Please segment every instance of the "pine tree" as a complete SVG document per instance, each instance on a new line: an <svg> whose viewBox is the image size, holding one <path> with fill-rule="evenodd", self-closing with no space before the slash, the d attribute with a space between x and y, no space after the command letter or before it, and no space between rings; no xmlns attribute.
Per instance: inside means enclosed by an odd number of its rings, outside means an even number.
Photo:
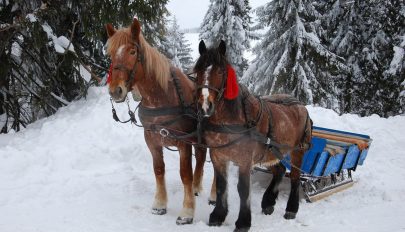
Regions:
<svg viewBox="0 0 405 232"><path fill-rule="evenodd" d="M174 65L179 68L186 72L188 70L192 67L193 63L193 59L191 55L192 48L191 50L190 45L185 38L184 33L182 33L175 17L171 21L171 26L169 27L167 36L169 43L169 54L168 56L171 60Z"/></svg>
<svg viewBox="0 0 405 232"><path fill-rule="evenodd" d="M342 58L337 56L325 47L322 42L324 32L321 23L322 14L317 9L318 5L315 1L307 0L275 0L257 9L257 13L260 23L269 27L269 29L264 38L254 49L257 56L243 77L243 82L247 84L251 90L259 94L289 93L293 95L305 103L318 105L339 111L338 87L334 84L341 77L339 73L345 73L347 69Z"/></svg>
<svg viewBox="0 0 405 232"><path fill-rule="evenodd" d="M5 133L12 129L17 131L28 124L40 118L48 116L56 112L58 108L86 95L87 89L94 82L88 82L82 78L82 65L91 65L94 72L100 75L106 71L108 66L108 60L104 54L104 45L107 38L104 25L112 22L117 26L125 26L130 24L135 14L143 23L144 36L154 45L159 46L164 39L166 10L165 6L168 0L130 0L118 1L114 0L88 1L69 0L39 1L10 0L0 2L0 60L1 64L0 73L0 127L1 133ZM66 49L70 43L72 49Z"/></svg>
<svg viewBox="0 0 405 232"><path fill-rule="evenodd" d="M402 37L405 33L405 20L404 13L401 13L401 9L404 9L404 3L400 1L385 1L381 0L375 1L340 1L338 0L333 2L330 12L327 16L328 22L328 32L329 46L330 50L345 58L350 71L340 84L342 88L341 97L341 112L345 112L358 113L362 115L368 115L376 113L382 116L388 116L404 112L404 105L401 99L401 84L404 80L405 73L404 60L403 54L404 46Z"/></svg>
<svg viewBox="0 0 405 232"><path fill-rule="evenodd" d="M205 41L208 46L216 46L222 40L226 41L227 48L226 55L228 60L233 66L240 77L242 76L248 65L246 60L243 56L243 52L250 48L249 41L251 36L250 29L251 18L250 15L250 8L248 0L210 0L210 5L208 10L201 25L200 38Z"/></svg>

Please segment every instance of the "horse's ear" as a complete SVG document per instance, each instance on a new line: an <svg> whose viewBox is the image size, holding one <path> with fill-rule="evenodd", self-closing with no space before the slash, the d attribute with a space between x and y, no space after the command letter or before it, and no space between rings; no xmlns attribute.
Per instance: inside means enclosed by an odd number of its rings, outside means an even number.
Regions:
<svg viewBox="0 0 405 232"><path fill-rule="evenodd" d="M199 51L200 55L204 54L205 53L207 49L206 50L206 46L203 40L201 40L199 44Z"/></svg>
<svg viewBox="0 0 405 232"><path fill-rule="evenodd" d="M132 40L135 41L139 42L139 38L141 30L141 26L140 23L137 18L134 18L133 22L131 26L131 32Z"/></svg>
<svg viewBox="0 0 405 232"><path fill-rule="evenodd" d="M226 46L225 41L221 40L220 44L219 45L218 49L221 55L225 56L226 50Z"/></svg>
<svg viewBox="0 0 405 232"><path fill-rule="evenodd" d="M106 27L107 34L109 38L113 36L114 35L116 31L112 25L113 24L108 23L110 24L106 24L105 28Z"/></svg>

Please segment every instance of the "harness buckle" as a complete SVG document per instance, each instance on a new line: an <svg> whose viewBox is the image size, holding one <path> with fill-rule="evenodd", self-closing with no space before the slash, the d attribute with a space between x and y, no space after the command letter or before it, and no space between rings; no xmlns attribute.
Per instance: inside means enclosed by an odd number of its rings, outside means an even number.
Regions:
<svg viewBox="0 0 405 232"><path fill-rule="evenodd" d="M166 137L169 135L169 131L165 128L162 128L162 130L161 128L159 132L161 136L165 138Z"/></svg>

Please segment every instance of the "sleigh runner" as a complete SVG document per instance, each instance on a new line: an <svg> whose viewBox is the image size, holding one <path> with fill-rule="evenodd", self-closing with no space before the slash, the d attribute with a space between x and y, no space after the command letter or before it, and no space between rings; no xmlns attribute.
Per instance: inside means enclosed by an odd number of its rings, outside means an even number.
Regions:
<svg viewBox="0 0 405 232"><path fill-rule="evenodd" d="M311 145L311 149L305 153L301 167L301 185L307 202L313 202L350 187L354 184L352 177L352 172L356 170L358 165L363 165L368 153L372 140L368 135L359 134L319 127L313 127ZM288 170L291 170L290 155L288 155L281 161ZM253 170L271 173L265 166L257 165Z"/></svg>

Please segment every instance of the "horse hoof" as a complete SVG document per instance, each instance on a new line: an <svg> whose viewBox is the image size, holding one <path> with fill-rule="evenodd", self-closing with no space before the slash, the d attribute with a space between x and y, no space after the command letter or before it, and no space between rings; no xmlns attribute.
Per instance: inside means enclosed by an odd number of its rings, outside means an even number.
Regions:
<svg viewBox="0 0 405 232"><path fill-rule="evenodd" d="M216 205L216 201L214 200L208 200L208 204L211 205L215 206Z"/></svg>
<svg viewBox="0 0 405 232"><path fill-rule="evenodd" d="M177 226L178 225L181 225L192 224L193 220L193 218L178 217L176 221Z"/></svg>
<svg viewBox="0 0 405 232"><path fill-rule="evenodd" d="M153 208L152 210L152 214L159 215L163 215L167 213L167 212L166 208L158 209L160 208Z"/></svg>
<svg viewBox="0 0 405 232"><path fill-rule="evenodd" d="M284 214L284 218L288 220L293 219L297 218L296 217L296 213L292 212L288 212L288 211Z"/></svg>
<svg viewBox="0 0 405 232"><path fill-rule="evenodd" d="M207 225L212 226L221 226L222 224L222 222L215 221L217 222L209 222L209 224Z"/></svg>
<svg viewBox="0 0 405 232"><path fill-rule="evenodd" d="M235 228L233 232L248 232L250 228L251 227L248 227L244 228Z"/></svg>
<svg viewBox="0 0 405 232"><path fill-rule="evenodd" d="M267 207L263 209L262 208L262 213L266 215L271 215L274 211L274 207L273 206L269 206Z"/></svg>

